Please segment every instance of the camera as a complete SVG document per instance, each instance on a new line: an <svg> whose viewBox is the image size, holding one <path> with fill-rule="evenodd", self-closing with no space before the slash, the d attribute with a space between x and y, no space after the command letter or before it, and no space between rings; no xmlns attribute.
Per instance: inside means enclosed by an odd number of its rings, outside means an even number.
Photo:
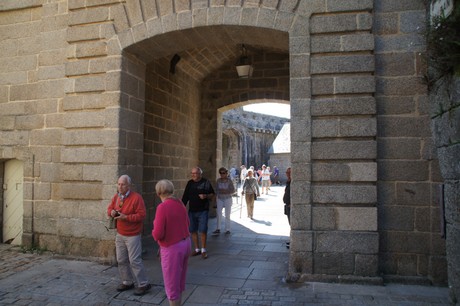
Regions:
<svg viewBox="0 0 460 306"><path fill-rule="evenodd" d="M120 212L118 211L117 210L114 217L116 217L120 216Z"/></svg>

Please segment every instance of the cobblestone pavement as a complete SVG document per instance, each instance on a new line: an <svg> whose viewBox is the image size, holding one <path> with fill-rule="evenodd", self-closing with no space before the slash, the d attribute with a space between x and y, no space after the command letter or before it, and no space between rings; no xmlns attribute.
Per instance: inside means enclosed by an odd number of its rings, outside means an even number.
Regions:
<svg viewBox="0 0 460 306"><path fill-rule="evenodd" d="M241 197L235 198L232 210L232 234L228 235L209 236L208 247L209 258L205 260L198 257L190 257L187 281L187 288L183 295L183 304L189 306L202 305L265 305L269 306L312 305L449 305L448 288L392 284L383 286L318 283L287 284L282 280L286 273L289 253L285 246L289 233L289 229L280 198L284 188L276 186L266 195L262 195L255 205L254 220L246 219L245 206L241 204ZM164 290L160 265L156 255L156 248L151 238L146 236L144 247L144 258L153 288L145 295L141 297L134 296L131 291L118 293L115 289L119 281L116 267L104 265L95 262L63 258L49 253L39 254L23 253L21 248L8 245L0 245L0 305L168 305ZM216 219L210 219L209 228L210 233L215 229Z"/></svg>

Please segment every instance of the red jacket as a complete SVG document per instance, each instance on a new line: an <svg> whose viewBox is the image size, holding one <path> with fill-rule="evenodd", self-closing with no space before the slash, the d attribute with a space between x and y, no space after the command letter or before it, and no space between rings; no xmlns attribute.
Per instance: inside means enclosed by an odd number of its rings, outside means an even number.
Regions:
<svg viewBox="0 0 460 306"><path fill-rule="evenodd" d="M111 216L111 211L114 210L120 211L123 214L127 215L127 220L117 219L117 231L120 235L127 236L135 236L141 234L143 227L143 221L146 216L146 211L144 201L141 195L135 192L130 191L129 195L125 198L121 207L120 206L121 200L118 194L114 195L107 209L108 216Z"/></svg>

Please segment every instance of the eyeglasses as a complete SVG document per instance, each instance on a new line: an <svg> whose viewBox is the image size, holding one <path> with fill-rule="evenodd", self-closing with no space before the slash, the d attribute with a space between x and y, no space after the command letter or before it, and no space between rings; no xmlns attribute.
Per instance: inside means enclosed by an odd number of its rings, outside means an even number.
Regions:
<svg viewBox="0 0 460 306"><path fill-rule="evenodd" d="M196 172L191 172L192 176L194 173L196 175L200 173Z"/></svg>
<svg viewBox="0 0 460 306"><path fill-rule="evenodd" d="M223 174L228 174L225 172L220 172L218 173L222 175Z"/></svg>

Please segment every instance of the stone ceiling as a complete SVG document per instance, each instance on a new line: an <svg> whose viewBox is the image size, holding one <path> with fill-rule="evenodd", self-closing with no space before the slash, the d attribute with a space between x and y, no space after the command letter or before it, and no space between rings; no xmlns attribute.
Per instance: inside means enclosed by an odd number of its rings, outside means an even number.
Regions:
<svg viewBox="0 0 460 306"><path fill-rule="evenodd" d="M243 43L246 48L249 56L264 52L288 53L288 33L269 29L251 27L231 26L214 26L189 29L158 35L152 38L147 39L127 48L127 51L135 55L142 60L147 63L157 59L165 58L169 61L177 53L181 58L181 66L185 68L195 79L201 80L214 71L229 62L236 62L241 53Z"/></svg>

